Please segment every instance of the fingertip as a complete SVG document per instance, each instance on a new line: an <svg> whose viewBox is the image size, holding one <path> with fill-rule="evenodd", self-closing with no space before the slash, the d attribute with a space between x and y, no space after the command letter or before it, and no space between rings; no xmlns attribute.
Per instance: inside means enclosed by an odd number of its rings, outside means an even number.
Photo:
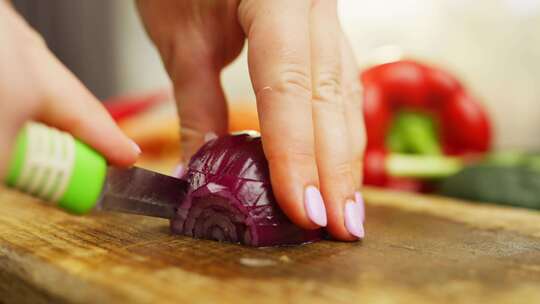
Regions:
<svg viewBox="0 0 540 304"><path fill-rule="evenodd" d="M301 228L311 230L320 228L325 226L324 220L320 220L319 223L313 220L309 217L305 208L305 204L303 204L303 195L296 196L292 197L290 194L285 197L277 197L277 199L281 208L286 215L293 223Z"/></svg>
<svg viewBox="0 0 540 304"><path fill-rule="evenodd" d="M86 140L96 149L101 152L110 164L120 167L129 167L135 164L142 152L138 144L124 133L108 113L104 109L101 104L97 104L97 108L92 120L87 116L79 128L73 128L75 134L81 137L81 139ZM93 128L93 121L99 122L99 129Z"/></svg>
<svg viewBox="0 0 540 304"><path fill-rule="evenodd" d="M180 179L184 177L186 173L186 167L182 164L184 163L180 163L173 169L172 174L172 176Z"/></svg>
<svg viewBox="0 0 540 304"><path fill-rule="evenodd" d="M312 220L308 214L306 203L305 192L301 187L297 187L301 183L295 184L290 181L282 182L273 178L272 183L274 191L273 192L280 207L285 214L293 223L301 228L310 230L320 228L325 225L326 215L324 221L320 215L314 216L315 220ZM321 210L314 210L318 207L313 206L312 214L321 213Z"/></svg>
<svg viewBox="0 0 540 304"><path fill-rule="evenodd" d="M364 208L363 201L360 193L355 193L352 197L346 198L344 202L338 204L327 206L328 216L328 223L327 230L334 239L342 241L357 241L364 238L365 234L364 227ZM360 201L356 201L359 197L360 194Z"/></svg>
<svg viewBox="0 0 540 304"><path fill-rule="evenodd" d="M356 238L360 239L364 238L365 233L363 223L363 206L359 203L352 200L346 201L345 208L344 221L347 231Z"/></svg>
<svg viewBox="0 0 540 304"><path fill-rule="evenodd" d="M355 201L360 207L359 206L360 212L360 214L362 222L365 222L366 213L365 212L365 203L362 195L360 191L356 191L358 192L355 192Z"/></svg>
<svg viewBox="0 0 540 304"><path fill-rule="evenodd" d="M359 237L354 234L350 232L345 223L345 217L343 216L339 218L339 222L329 220L329 222L327 228L328 233L330 234L333 239L341 241L346 241L350 242L359 240ZM358 230L355 230L355 234L356 232ZM345 211L344 209L344 213L345 215Z"/></svg>
<svg viewBox="0 0 540 304"><path fill-rule="evenodd" d="M142 152L140 147L139 146L134 140L131 139L129 140L132 147L132 149L135 153L136 155L140 155Z"/></svg>
<svg viewBox="0 0 540 304"><path fill-rule="evenodd" d="M317 229L326 226L326 212L322 196L319 191L318 186L318 177L314 159L310 156L296 153L276 154L265 152L267 157L270 171L270 177L274 195L280 207L287 217L296 225L304 229ZM263 149L270 150L269 141L265 143L263 139Z"/></svg>
<svg viewBox="0 0 540 304"><path fill-rule="evenodd" d="M113 124L106 128L102 128L98 131L91 132L87 130L85 131L79 129L74 135L78 136L82 140L94 148L106 158L109 164L120 167L129 167L135 164L142 153L141 149L135 141L128 137L114 124Z"/></svg>
<svg viewBox="0 0 540 304"><path fill-rule="evenodd" d="M131 139L128 139L129 146L130 147L125 149L125 153L121 153L123 154L117 157L119 158L112 160L115 161L117 166L127 167L131 166L135 164L142 152L140 147Z"/></svg>
<svg viewBox="0 0 540 304"><path fill-rule="evenodd" d="M129 167L135 164L139 157L141 153L141 151L137 144L130 139L127 139L126 144L123 144L121 149L117 145L110 147L105 148L100 151L110 164L120 167Z"/></svg>

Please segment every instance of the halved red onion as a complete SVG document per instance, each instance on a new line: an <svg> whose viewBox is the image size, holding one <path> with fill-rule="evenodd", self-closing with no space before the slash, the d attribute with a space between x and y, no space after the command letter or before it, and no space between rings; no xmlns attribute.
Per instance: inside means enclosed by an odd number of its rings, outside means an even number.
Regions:
<svg viewBox="0 0 540 304"><path fill-rule="evenodd" d="M255 246L268 246L301 244L321 239L322 230L304 230L294 225L280 209L272 193L267 162L263 152L260 137L249 134L240 134L221 137L207 142L191 159L185 176L190 185L186 199L180 203L176 218L171 221L172 232L198 238L237 243Z"/></svg>

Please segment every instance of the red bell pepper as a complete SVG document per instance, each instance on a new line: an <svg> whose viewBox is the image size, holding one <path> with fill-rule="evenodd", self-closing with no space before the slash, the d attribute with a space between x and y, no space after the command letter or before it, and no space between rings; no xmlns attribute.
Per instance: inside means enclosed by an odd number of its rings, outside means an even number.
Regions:
<svg viewBox="0 0 540 304"><path fill-rule="evenodd" d="M404 152L402 151L391 151L405 141L412 153L429 154L462 155L484 153L489 149L491 144L491 128L489 119L482 105L475 100L458 80L443 70L413 61L405 60L376 66L361 73L361 80L364 87L364 101L363 106L367 135L367 147L365 155L364 176L365 184L380 186L392 186L395 182L394 177L388 174L384 162L389 152ZM406 184L410 184L418 181L414 179L408 179ZM408 188L422 188L422 186L416 185ZM429 127L428 121L433 121L433 126Z"/></svg>
<svg viewBox="0 0 540 304"><path fill-rule="evenodd" d="M160 90L143 96L125 96L113 98L104 101L103 103L105 107L114 120L118 122L122 120L138 114L150 108L155 105L172 99L171 94L168 90Z"/></svg>

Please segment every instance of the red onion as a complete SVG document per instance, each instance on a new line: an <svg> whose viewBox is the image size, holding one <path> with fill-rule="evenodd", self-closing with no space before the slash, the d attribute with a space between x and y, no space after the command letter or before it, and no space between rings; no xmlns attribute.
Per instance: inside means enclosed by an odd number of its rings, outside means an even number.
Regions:
<svg viewBox="0 0 540 304"><path fill-rule="evenodd" d="M319 240L322 234L322 230L304 230L294 225L280 209L273 195L269 175L268 165L263 152L260 137L247 134L223 136L208 142L191 158L186 176L190 186L185 200L180 203L176 218L171 221L172 232L198 238L239 243L255 246L269 246L299 244Z"/></svg>

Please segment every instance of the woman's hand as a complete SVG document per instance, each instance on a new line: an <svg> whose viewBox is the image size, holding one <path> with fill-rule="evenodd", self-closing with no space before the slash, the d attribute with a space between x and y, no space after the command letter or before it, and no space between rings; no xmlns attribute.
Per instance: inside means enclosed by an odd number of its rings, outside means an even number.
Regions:
<svg viewBox="0 0 540 304"><path fill-rule="evenodd" d="M138 0L139 11L151 38L158 47L167 70L173 82L181 120L183 148L185 160L201 146L207 133L225 134L227 130L227 108L220 82L220 71L239 54L246 38L249 45L249 71L256 95L264 150L269 163L274 193L284 212L298 225L307 229L325 226L336 239L353 240L363 237L363 204L360 193L362 157L365 139L361 106L361 94L358 82L356 65L350 48L339 25L335 0L271 0L207 0Z"/></svg>
<svg viewBox="0 0 540 304"><path fill-rule="evenodd" d="M140 152L135 144L121 132L96 98L52 55L39 35L31 29L6 1L0 1L0 152L0 180L5 176L12 146L16 135L27 120L32 119L66 131L85 142L100 152L113 164L124 166L133 164Z"/></svg>

